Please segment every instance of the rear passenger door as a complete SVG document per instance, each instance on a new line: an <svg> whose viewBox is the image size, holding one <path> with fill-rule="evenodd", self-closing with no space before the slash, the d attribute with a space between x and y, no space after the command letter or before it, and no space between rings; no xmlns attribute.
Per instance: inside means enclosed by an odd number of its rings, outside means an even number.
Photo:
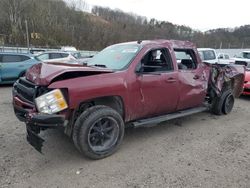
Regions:
<svg viewBox="0 0 250 188"><path fill-rule="evenodd" d="M203 104L206 94L208 81L207 80L207 76L208 74L201 63L198 64L197 54L192 50L194 49L174 49L176 58L178 63L178 73L179 81L180 93L180 97L178 105L178 110L185 109L193 107L201 106Z"/></svg>

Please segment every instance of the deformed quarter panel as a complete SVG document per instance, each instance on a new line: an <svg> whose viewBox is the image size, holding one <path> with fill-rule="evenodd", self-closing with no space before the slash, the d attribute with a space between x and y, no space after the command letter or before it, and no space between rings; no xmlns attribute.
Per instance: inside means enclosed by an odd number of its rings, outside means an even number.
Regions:
<svg viewBox="0 0 250 188"><path fill-rule="evenodd" d="M244 79L245 75L245 70L244 66L236 65L228 65L224 66L216 65L210 65L210 71L209 88L210 92L214 93L218 96L220 96L222 92L228 89L231 89L235 97L239 97L243 90Z"/></svg>

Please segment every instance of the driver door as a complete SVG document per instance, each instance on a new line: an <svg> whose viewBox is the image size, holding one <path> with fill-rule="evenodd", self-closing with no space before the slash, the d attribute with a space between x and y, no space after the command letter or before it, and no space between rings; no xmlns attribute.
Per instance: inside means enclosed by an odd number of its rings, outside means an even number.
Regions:
<svg viewBox="0 0 250 188"><path fill-rule="evenodd" d="M175 111L178 101L179 96L178 87L178 73L174 70L172 62L168 49L164 48L159 49L153 49L157 51L157 55L155 58L151 56L153 50L149 51L143 58L141 62L141 72L137 78L141 95L142 106L141 117L145 117L159 115L169 113Z"/></svg>

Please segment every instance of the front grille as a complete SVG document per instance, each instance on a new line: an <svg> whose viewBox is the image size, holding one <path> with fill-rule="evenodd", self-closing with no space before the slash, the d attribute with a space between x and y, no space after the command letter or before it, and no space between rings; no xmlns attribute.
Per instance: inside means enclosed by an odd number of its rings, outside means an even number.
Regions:
<svg viewBox="0 0 250 188"><path fill-rule="evenodd" d="M14 92L18 97L26 102L33 104L34 104L34 99L36 96L37 86L31 82L27 80L24 78L20 78L14 85Z"/></svg>

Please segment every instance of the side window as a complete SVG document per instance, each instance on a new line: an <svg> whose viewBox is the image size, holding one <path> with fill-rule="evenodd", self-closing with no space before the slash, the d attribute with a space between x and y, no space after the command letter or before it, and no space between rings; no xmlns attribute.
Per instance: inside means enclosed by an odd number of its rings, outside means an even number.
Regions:
<svg viewBox="0 0 250 188"><path fill-rule="evenodd" d="M169 53L167 49L163 48L164 49L155 49L148 52L143 58L141 62L142 64L143 69L142 72L164 72L173 70L172 60Z"/></svg>
<svg viewBox="0 0 250 188"><path fill-rule="evenodd" d="M69 56L69 54L65 53L61 53L61 57L64 58Z"/></svg>
<svg viewBox="0 0 250 188"><path fill-rule="evenodd" d="M37 59L41 61L46 60L50 59L49 58L49 54L48 53L44 53L46 54L43 54L36 56Z"/></svg>
<svg viewBox="0 0 250 188"><path fill-rule="evenodd" d="M30 57L24 55L20 55L22 61L25 61L30 59Z"/></svg>
<svg viewBox="0 0 250 188"><path fill-rule="evenodd" d="M218 58L221 59L223 59L223 54L219 54ZM226 55L225 56L226 58Z"/></svg>
<svg viewBox="0 0 250 188"><path fill-rule="evenodd" d="M225 54L225 59L230 59L229 55Z"/></svg>
<svg viewBox="0 0 250 188"><path fill-rule="evenodd" d="M3 55L2 60L3 63L20 62L22 61L22 60L20 55Z"/></svg>
<svg viewBox="0 0 250 188"><path fill-rule="evenodd" d="M55 59L62 58L61 53L50 53L50 55L49 59Z"/></svg>
<svg viewBox="0 0 250 188"><path fill-rule="evenodd" d="M197 67L197 63L196 56L193 50L189 49L174 49L174 50L178 65L178 69L183 70L189 70L196 69Z"/></svg>

